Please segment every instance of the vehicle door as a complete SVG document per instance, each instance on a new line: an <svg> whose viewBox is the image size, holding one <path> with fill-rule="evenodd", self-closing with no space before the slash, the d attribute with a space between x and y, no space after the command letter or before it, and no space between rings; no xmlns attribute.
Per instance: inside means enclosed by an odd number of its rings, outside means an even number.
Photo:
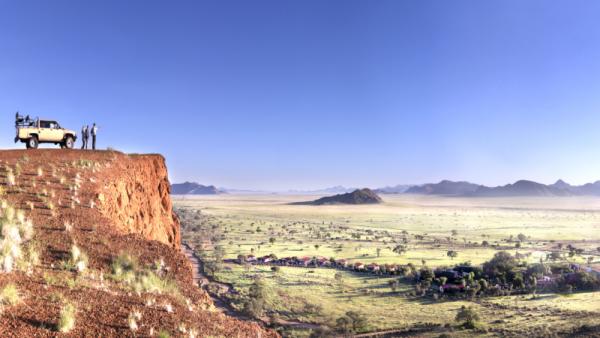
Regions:
<svg viewBox="0 0 600 338"><path fill-rule="evenodd" d="M63 140L63 130L60 125L56 121L52 121L51 124L51 128L52 132L51 135L52 141L59 142Z"/></svg>
<svg viewBox="0 0 600 338"><path fill-rule="evenodd" d="M40 142L44 142L51 141L52 134L52 130L50 127L50 121L39 121L38 132L38 139Z"/></svg>

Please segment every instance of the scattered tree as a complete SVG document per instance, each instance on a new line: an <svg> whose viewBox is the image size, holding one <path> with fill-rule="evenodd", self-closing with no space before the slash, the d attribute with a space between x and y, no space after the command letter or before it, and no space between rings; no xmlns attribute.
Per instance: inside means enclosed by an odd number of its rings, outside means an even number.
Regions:
<svg viewBox="0 0 600 338"><path fill-rule="evenodd" d="M261 278L255 278L254 283L250 286L249 293L249 299L245 305L244 310L247 314L256 318L261 317L264 313L265 306L267 297L267 291L266 286L264 282Z"/></svg>
<svg viewBox="0 0 600 338"><path fill-rule="evenodd" d="M463 305L457 314L455 320L462 323L463 327L468 329L472 329L476 327L479 320L480 319L478 314L472 306L466 307Z"/></svg>
<svg viewBox="0 0 600 338"><path fill-rule="evenodd" d="M399 255L401 255L407 252L407 250L406 246L400 244L395 247L391 250Z"/></svg>

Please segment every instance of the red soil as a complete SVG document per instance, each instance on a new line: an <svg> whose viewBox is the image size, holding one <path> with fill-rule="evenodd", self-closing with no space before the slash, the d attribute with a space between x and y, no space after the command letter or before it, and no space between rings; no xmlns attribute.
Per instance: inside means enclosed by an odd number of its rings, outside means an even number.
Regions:
<svg viewBox="0 0 600 338"><path fill-rule="evenodd" d="M29 245L37 246L42 259L30 275L23 272L0 273L0 289L9 283L15 283L21 295L21 304L5 305L0 316L0 337L94 336L101 337L149 336L151 331L167 330L172 337L187 336L179 327L193 328L199 337L213 336L236 337L276 337L277 334L254 323L240 321L213 310L212 302L206 293L193 284L191 265L179 249L180 234L178 221L173 215L168 190L167 172L162 157L158 155L126 155L116 152L43 149L22 151L0 151L0 187L5 191L0 199L25 212L27 217L33 221L35 234ZM123 251L138 257L141 265L150 264L162 258L168 268L165 276L176 283L182 296L189 300L187 304L167 294L160 295L145 293L137 294L120 284L105 278L101 283L99 275L108 276L111 272L111 262ZM75 242L89 257L89 267L85 274L61 269L62 262L68 259L70 250ZM55 331L63 298L77 307L75 328L69 334L61 334ZM127 318L134 310L143 314L135 334L129 329ZM16 186L7 186L7 167L16 170L21 167ZM82 187L75 193L71 188L79 174ZM171 304L174 312L166 312L163 303ZM65 223L72 224L72 230L66 231ZM156 305L146 305L149 299L155 300ZM53 210L48 209L49 201L54 204ZM70 204L75 197L81 203ZM38 177L38 168L42 168L43 174ZM45 190L48 196L38 195Z"/></svg>

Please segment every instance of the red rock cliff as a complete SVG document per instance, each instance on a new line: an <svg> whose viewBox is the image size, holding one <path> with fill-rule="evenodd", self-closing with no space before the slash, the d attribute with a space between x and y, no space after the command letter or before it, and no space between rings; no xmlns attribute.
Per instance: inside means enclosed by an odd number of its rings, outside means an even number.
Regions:
<svg viewBox="0 0 600 338"><path fill-rule="evenodd" d="M127 155L115 153L112 161L105 166L110 167L100 184L98 196L99 204L98 209L107 217L114 220L118 230L127 233L135 233L143 235L147 239L156 240L176 248L180 249L180 229L178 219L173 210L169 193L170 186L165 161L161 155Z"/></svg>
<svg viewBox="0 0 600 338"><path fill-rule="evenodd" d="M194 283L192 266L180 249L179 222L172 212L165 162L161 155L131 155L110 151L94 151L51 149L32 150L0 150L0 185L1 217L14 207L29 221L30 238L22 242L19 252L28 253L22 256L24 264L12 272L0 274L0 285L16 284L22 302L10 308L10 315L0 316L0 337L53 337L58 334L53 330L59 322L62 302L71 303L77 309L74 329L66 335L73 337L127 337L134 336L128 325L130 313L139 312L142 318L135 336L150 337L154 330L163 330L179 338L183 326L201 337L278 338L278 333L263 328L256 323L246 322L227 316L215 308L209 295ZM103 282L101 276L112 274L112 264L123 254L132 255L146 272L157 262L164 262L163 276L169 283L169 292L162 293L153 291L132 292L132 285L114 280ZM67 264L72 257L75 246L88 258L82 275ZM78 281L66 289L65 280ZM165 311L163 304L172 305L172 311ZM35 263L30 252L38 253Z"/></svg>

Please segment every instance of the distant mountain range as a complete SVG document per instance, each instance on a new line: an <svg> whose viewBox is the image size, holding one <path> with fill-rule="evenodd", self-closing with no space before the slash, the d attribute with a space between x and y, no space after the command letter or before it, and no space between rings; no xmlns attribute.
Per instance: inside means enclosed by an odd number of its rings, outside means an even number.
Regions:
<svg viewBox="0 0 600 338"><path fill-rule="evenodd" d="M508 184L503 186L489 187L462 181L458 182L444 180L438 183L432 183L409 187L405 193L415 194L436 195L461 196L484 197L536 196L564 196L591 195L600 196L600 181L579 186L571 185L561 180L549 185L527 180L520 180L512 184Z"/></svg>
<svg viewBox="0 0 600 338"><path fill-rule="evenodd" d="M225 192L216 188L215 186L211 185L207 186L203 185L193 182L183 182L185 183L175 184L171 184L171 195L213 195L220 194Z"/></svg>
<svg viewBox="0 0 600 338"><path fill-rule="evenodd" d="M435 184L426 184L418 186L413 186L406 190L406 193L417 194L447 195L465 195L472 194L478 190L482 186L467 182L463 181L456 182L447 180L444 180L440 182Z"/></svg>
<svg viewBox="0 0 600 338"><path fill-rule="evenodd" d="M324 205L347 204L375 204L382 203L382 199L374 192L367 188L362 189L357 189L352 192L330 196L325 197L312 201L291 203L297 205Z"/></svg>
<svg viewBox="0 0 600 338"><path fill-rule="evenodd" d="M430 183L419 185L405 185L388 186L370 191L375 194L410 194L479 197L540 196L572 196L585 195L600 196L600 181L577 186L569 184L562 180L548 185L528 180L520 180L514 183L501 186L491 187L464 181L457 181L443 180L437 183ZM207 186L191 182L171 185L171 195L211 195L227 193L236 194L277 194L277 192L250 190L241 190L218 188L212 185ZM318 190L290 190L279 194L329 195L336 194L341 195L353 193L361 190L354 188L348 188L341 186L332 187Z"/></svg>
<svg viewBox="0 0 600 338"><path fill-rule="evenodd" d="M339 186L335 186L327 188L314 190L291 190L287 191L287 193L294 194L307 194L311 195L313 194L317 195L334 194L340 194L352 192L358 189L356 188L349 188L342 186L337 185Z"/></svg>
<svg viewBox="0 0 600 338"><path fill-rule="evenodd" d="M404 193L412 187L414 187L412 185L400 184L398 185L392 186L388 186L374 190L376 193L383 194L397 194Z"/></svg>

